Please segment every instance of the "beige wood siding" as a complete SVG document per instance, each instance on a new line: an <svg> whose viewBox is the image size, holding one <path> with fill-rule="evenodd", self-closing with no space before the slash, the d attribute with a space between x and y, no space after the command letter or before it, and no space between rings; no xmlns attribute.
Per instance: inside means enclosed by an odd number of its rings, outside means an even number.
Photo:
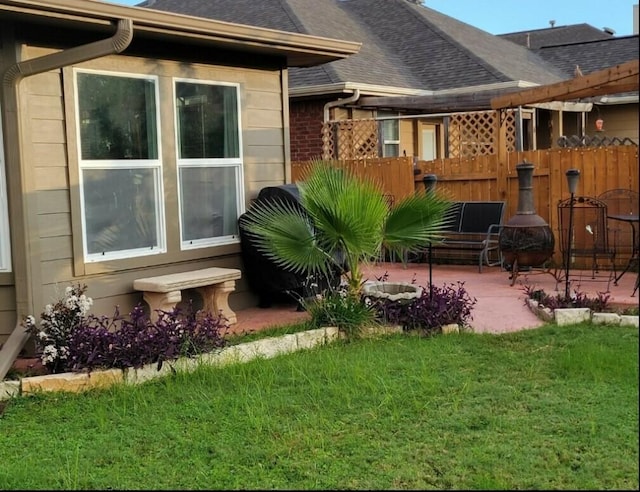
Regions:
<svg viewBox="0 0 640 492"><path fill-rule="evenodd" d="M627 138L631 139L636 145L640 144L639 137L639 106L637 102L636 104L613 105L601 106L599 111L594 108L587 116L587 134L591 136ZM602 118L604 123L602 132L595 132L595 121L599 116Z"/></svg>
<svg viewBox="0 0 640 492"><path fill-rule="evenodd" d="M0 345L3 343L13 330L16 324L16 313L15 309L16 303L15 294L15 290L13 286L4 286L0 285Z"/></svg>
<svg viewBox="0 0 640 492"><path fill-rule="evenodd" d="M228 246L183 252L179 250L177 215L175 144L173 104L173 77L238 83L240 87L241 116L246 206L262 187L285 183L285 144L281 71L211 66L113 56L81 64L83 68L158 76L161 103L160 112L161 155L165 190L168 254L89 266L83 264L78 194L77 142L74 109L72 69L67 68L30 77L21 84L21 99L24 103L23 120L26 141L25 160L33 166L29 186L33 191L36 230L31 235L39 241L39 274L43 306L58 299L66 286L72 283L88 284L88 293L95 301L92 313L112 316L115 304L120 305L121 312L128 312L141 298L141 294L133 291L132 285L135 278L213 266L242 268L239 244ZM15 299L11 299L12 287L0 289L0 337L13 329ZM231 308L238 309L255 303L245 280L241 279L230 299ZM28 57L44 55L48 50L29 48Z"/></svg>
<svg viewBox="0 0 640 492"><path fill-rule="evenodd" d="M414 141L414 135L415 121L411 119L400 119L399 123L400 143L399 156L412 156L417 155L413 152L416 145Z"/></svg>

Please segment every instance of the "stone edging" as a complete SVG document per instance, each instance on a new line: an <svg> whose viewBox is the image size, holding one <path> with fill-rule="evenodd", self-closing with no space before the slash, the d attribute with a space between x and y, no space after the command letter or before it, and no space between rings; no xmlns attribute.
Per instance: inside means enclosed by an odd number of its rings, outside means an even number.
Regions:
<svg viewBox="0 0 640 492"><path fill-rule="evenodd" d="M616 313L592 313L589 308L559 308L552 311L550 308L540 306L538 302L530 298L526 298L526 302L532 312L545 322L554 322L560 326L568 325L588 321L594 324L602 325L625 326L632 326L638 328L640 317L636 315L620 315Z"/></svg>
<svg viewBox="0 0 640 492"><path fill-rule="evenodd" d="M254 341L226 347L212 352L192 357L185 357L172 361L165 362L159 371L156 364L149 364L139 368L97 370L86 373L76 373L72 372L22 378L16 381L8 380L0 382L0 401L19 395L28 395L43 391L58 391L79 392L97 388L105 388L117 383L136 384L166 376L179 370L190 372L203 365L222 367L230 364L247 362L256 358L270 358L283 354L311 348L332 342L344 336L336 327L327 327L274 337L270 337ZM369 329L365 336L375 336L402 332L402 326L384 326Z"/></svg>

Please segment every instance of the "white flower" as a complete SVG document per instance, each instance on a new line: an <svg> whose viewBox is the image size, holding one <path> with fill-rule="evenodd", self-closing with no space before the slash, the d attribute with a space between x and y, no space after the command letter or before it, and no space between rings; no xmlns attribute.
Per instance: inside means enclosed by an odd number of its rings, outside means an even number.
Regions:
<svg viewBox="0 0 640 492"><path fill-rule="evenodd" d="M65 289L65 295L68 296L73 292L73 287L69 286L68 285Z"/></svg>
<svg viewBox="0 0 640 492"><path fill-rule="evenodd" d="M61 359L65 359L68 357L69 353L68 347L62 346L59 351L59 358Z"/></svg>
<svg viewBox="0 0 640 492"><path fill-rule="evenodd" d="M70 295L65 301L65 307L69 309L74 309L76 306L78 302L78 297L74 295Z"/></svg>
<svg viewBox="0 0 640 492"><path fill-rule="evenodd" d="M53 345L48 345L44 347L41 359L45 365L46 364L53 362L57 359L58 353L57 348Z"/></svg>
<svg viewBox="0 0 640 492"><path fill-rule="evenodd" d="M78 308L81 316L83 316L87 314L93 304L93 302L92 298L88 297L83 294L78 299Z"/></svg>
<svg viewBox="0 0 640 492"><path fill-rule="evenodd" d="M39 331L37 336L40 340L44 340L48 338L48 336L46 332L44 331Z"/></svg>

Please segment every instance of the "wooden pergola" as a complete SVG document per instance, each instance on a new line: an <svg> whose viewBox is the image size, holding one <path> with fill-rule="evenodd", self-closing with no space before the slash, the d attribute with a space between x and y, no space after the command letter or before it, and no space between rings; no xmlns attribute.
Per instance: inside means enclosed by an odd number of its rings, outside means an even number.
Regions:
<svg viewBox="0 0 640 492"><path fill-rule="evenodd" d="M555 101L565 101L611 94L630 92L637 92L639 88L639 60L633 60L625 63L556 83L525 89L517 92L500 95L491 99L491 107L496 110L519 107L523 105Z"/></svg>

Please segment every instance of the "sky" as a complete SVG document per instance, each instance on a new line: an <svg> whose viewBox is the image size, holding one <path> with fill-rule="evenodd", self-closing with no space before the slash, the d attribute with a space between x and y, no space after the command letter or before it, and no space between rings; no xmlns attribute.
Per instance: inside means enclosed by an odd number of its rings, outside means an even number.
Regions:
<svg viewBox="0 0 640 492"><path fill-rule="evenodd" d="M633 5L639 2L631 0L537 0L536 2L519 0L427 0L423 3L428 7L493 34L499 34L546 28L550 26L550 21L555 19L555 26L585 23L600 29L607 27L615 31L616 36L633 35ZM111 3L134 5L142 0L107 0Z"/></svg>

